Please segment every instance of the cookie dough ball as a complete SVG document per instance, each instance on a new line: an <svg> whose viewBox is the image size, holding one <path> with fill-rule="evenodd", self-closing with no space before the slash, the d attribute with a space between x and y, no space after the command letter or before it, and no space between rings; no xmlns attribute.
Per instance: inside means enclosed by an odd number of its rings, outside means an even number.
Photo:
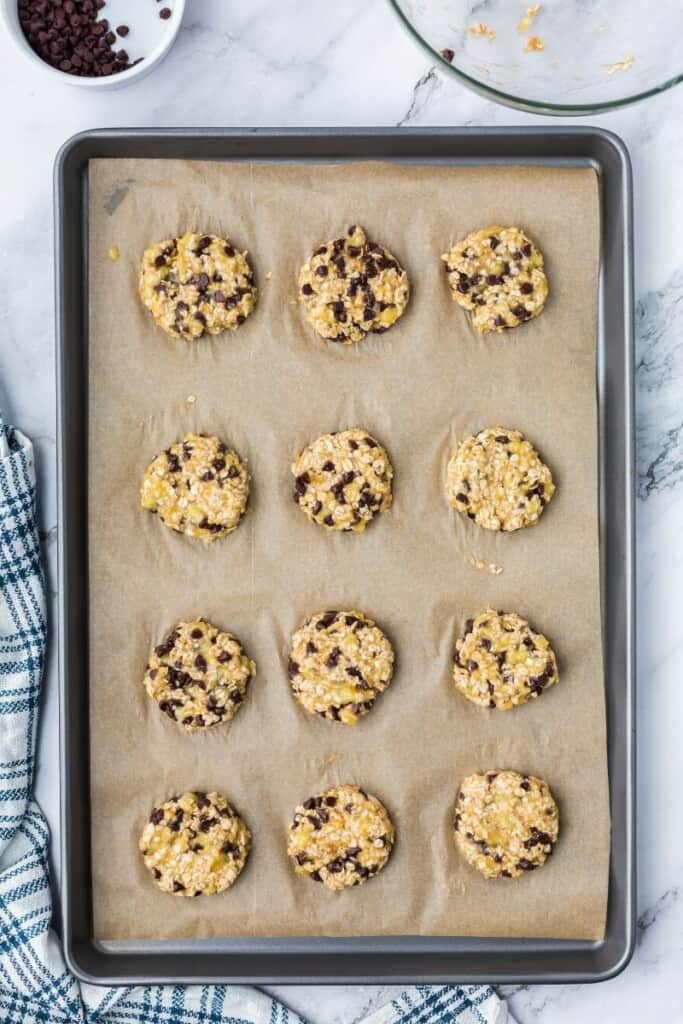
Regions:
<svg viewBox="0 0 683 1024"><path fill-rule="evenodd" d="M207 793L191 791L169 800L154 808L139 840L139 846L145 866L151 872L158 887L165 892L188 897L216 894L229 888L236 880L245 865L251 845L251 834L247 826L222 795L215 792Z"/></svg>
<svg viewBox="0 0 683 1024"><path fill-rule="evenodd" d="M234 531L245 513L249 494L249 475L245 464L234 450L229 449L219 438L200 434L187 434L183 439L157 455L145 472L141 484L141 506L158 515L165 525L176 531L207 542L211 542Z"/></svg>
<svg viewBox="0 0 683 1024"><path fill-rule="evenodd" d="M538 453L520 431L499 427L490 427L466 439L452 455L447 470L447 494L452 506L486 529L510 532L536 523L556 490L549 468L542 462Z"/></svg>
<svg viewBox="0 0 683 1024"><path fill-rule="evenodd" d="M456 846L467 862L487 878L505 877L514 878L541 866L551 854L559 832L559 812L547 783L540 779L509 770L490 770L482 774L471 775L462 782L456 803L454 830Z"/></svg>
<svg viewBox="0 0 683 1024"><path fill-rule="evenodd" d="M246 656L239 642L229 633L220 631L202 618L178 623L161 644L152 651L144 677L144 687L163 712L190 732L210 727L233 718L246 698L248 685L255 672L254 662Z"/></svg>
<svg viewBox="0 0 683 1024"><path fill-rule="evenodd" d="M394 654L392 645L380 628L359 610L345 611L327 611L313 616L293 635L287 671L295 697L308 713L352 725L372 708L376 699L390 684L393 672Z"/></svg>
<svg viewBox="0 0 683 1024"><path fill-rule="evenodd" d="M394 841L394 826L385 807L377 798L354 786L340 785L308 799L296 809L288 836L288 854L293 860L296 873L305 875L335 891L360 884L380 871L389 859Z"/></svg>
<svg viewBox="0 0 683 1024"><path fill-rule="evenodd" d="M538 696L559 680L555 655L546 637L536 632L524 618L513 612L488 610L466 624L465 635L456 641L453 673L456 689L468 700L480 706L508 710Z"/></svg>
<svg viewBox="0 0 683 1024"><path fill-rule="evenodd" d="M375 515L391 508L393 470L388 454L381 444L364 429L356 428L321 436L302 451L290 468L295 478L294 499L310 520L329 529L362 532Z"/></svg>
<svg viewBox="0 0 683 1024"><path fill-rule="evenodd" d="M479 332L500 332L506 328L511 328L539 315L543 310L548 293L548 282L543 268L544 262L543 256L530 239L518 228L494 225L470 234L441 257L445 263L454 301L471 314L474 325Z"/></svg>
<svg viewBox="0 0 683 1024"><path fill-rule="evenodd" d="M369 332L382 333L395 323L405 310L409 296L409 284L407 275L393 255L377 243L367 240L363 229L353 224L345 236L321 246L301 268L299 275L299 295L309 321L318 335L332 341L350 344L364 339Z"/></svg>
<svg viewBox="0 0 683 1024"><path fill-rule="evenodd" d="M139 294L144 305L149 309L158 325L168 334L174 337L195 340L206 334L215 335L227 330L233 331L246 320L255 307L257 294L252 271L246 252L238 252L229 240L208 234L188 233L181 237L160 242L144 250L139 279Z"/></svg>

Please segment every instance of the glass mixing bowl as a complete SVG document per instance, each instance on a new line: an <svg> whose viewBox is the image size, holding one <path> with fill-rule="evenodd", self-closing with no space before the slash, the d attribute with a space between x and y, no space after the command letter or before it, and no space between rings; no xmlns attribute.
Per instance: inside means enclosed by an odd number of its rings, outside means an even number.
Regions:
<svg viewBox="0 0 683 1024"><path fill-rule="evenodd" d="M648 3L638 0L545 0L537 5L526 0L389 0L398 15L416 41L449 72L473 90L502 103L522 109L564 115L577 115L614 109L662 91L683 80L683 55L678 44L683 35L683 0L658 0Z"/></svg>

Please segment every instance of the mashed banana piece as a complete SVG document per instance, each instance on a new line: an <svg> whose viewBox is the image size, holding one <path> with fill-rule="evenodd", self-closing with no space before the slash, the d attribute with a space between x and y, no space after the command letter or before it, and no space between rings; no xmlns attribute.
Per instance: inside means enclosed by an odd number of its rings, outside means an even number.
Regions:
<svg viewBox="0 0 683 1024"><path fill-rule="evenodd" d="M141 505L157 515L170 529L210 542L235 530L245 513L249 494L249 475L245 464L234 450L229 449L219 438L200 434L187 434L183 439L157 455L143 475L141 486Z"/></svg>
<svg viewBox="0 0 683 1024"><path fill-rule="evenodd" d="M551 854L559 833L559 812L547 783L541 779L509 770L489 770L483 774L471 775L462 782L456 803L454 830L456 846L467 862L487 878L505 877L514 878L541 866Z"/></svg>
<svg viewBox="0 0 683 1024"><path fill-rule="evenodd" d="M463 441L453 454L448 464L446 487L448 498L453 507L466 515L483 528L491 530L513 531L536 523L556 490L549 468L542 462L538 453L520 431L502 427L489 427Z"/></svg>
<svg viewBox="0 0 683 1024"><path fill-rule="evenodd" d="M353 785L340 785L310 798L296 809L289 832L287 853L293 860L296 873L305 875L335 891L362 883L382 869L388 860L394 844L394 827L385 806L375 797Z"/></svg>
<svg viewBox="0 0 683 1024"><path fill-rule="evenodd" d="M288 665L288 672L293 692L300 704L310 713L347 724L353 724L371 709L378 695L389 686L393 674L394 656L392 645L380 628L359 610L328 611L312 616L293 634Z"/></svg>
<svg viewBox="0 0 683 1024"><path fill-rule="evenodd" d="M257 295L252 269L246 252L238 252L228 239L197 233L188 233L181 237L164 240L146 249L143 254L139 280L139 294L144 305L149 309L158 325L169 335L195 341L205 334L215 335L227 330L233 331L245 321L255 307Z"/></svg>
<svg viewBox="0 0 683 1024"><path fill-rule="evenodd" d="M162 642L152 651L144 677L144 687L163 712L190 732L211 727L218 723L231 720L245 701L248 685L255 672L255 663L246 656L238 640L229 633L220 631L202 618L184 622L179 622Z"/></svg>
<svg viewBox="0 0 683 1024"><path fill-rule="evenodd" d="M250 850L251 834L247 826L222 795L215 792L207 793L190 791L169 800L154 808L139 840L139 846L145 866L151 872L158 887L165 892L190 897L219 893L230 887L236 880L243 868Z"/></svg>
<svg viewBox="0 0 683 1024"><path fill-rule="evenodd" d="M365 338L369 332L382 333L395 323L404 312L409 298L409 283L407 275L393 255L379 244L367 240L364 230L354 224L348 230L347 235L319 247L310 259L301 267L298 280L300 300L304 305L307 318L320 337L350 345Z"/></svg>
<svg viewBox="0 0 683 1024"><path fill-rule="evenodd" d="M534 631L526 620L514 612L495 611L490 609L467 622L464 636L456 640L453 672L456 689L468 700L483 707L510 709L540 695L559 679L555 655L546 637Z"/></svg>
<svg viewBox="0 0 683 1024"><path fill-rule="evenodd" d="M295 478L294 499L310 520L329 529L362 532L377 513L387 510L391 507L393 470L388 454L381 444L364 429L355 428L323 435L306 447L294 461L291 468Z"/></svg>
<svg viewBox="0 0 683 1024"><path fill-rule="evenodd" d="M544 257L531 240L519 228L493 225L468 235L440 257L445 263L454 301L464 309L471 313L474 326L481 332L499 332L506 328L511 328L539 315L543 310L548 294L548 284L544 269Z"/></svg>

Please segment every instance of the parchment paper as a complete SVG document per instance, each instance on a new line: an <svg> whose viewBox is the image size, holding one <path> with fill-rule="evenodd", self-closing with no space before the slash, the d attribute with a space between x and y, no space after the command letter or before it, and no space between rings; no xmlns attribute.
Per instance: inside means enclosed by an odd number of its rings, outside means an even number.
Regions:
<svg viewBox="0 0 683 1024"><path fill-rule="evenodd" d="M102 938L285 935L431 934L601 938L605 927L609 837L597 523L595 342L599 207L596 175L579 169L263 164L109 160L90 163L90 678L92 835L95 936ZM170 340L137 300L137 266L144 246L191 229L226 235L251 251L261 292L257 311L236 334L194 343ZM323 608L361 607L387 629L398 651L395 679L370 715L351 728L308 716L292 698L286 672L288 636L308 615ZM357 222L393 252L408 271L414 289L408 311L390 332L349 348L316 339L295 302L297 268L315 247ZM451 834L454 798L463 776L492 767L510 767L547 778L561 807L561 839L547 866L516 881L484 881L458 857ZM140 861L137 839L153 804L189 787L224 792L254 831L253 854L234 888L219 896L187 901L157 890ZM141 681L148 653L179 618L201 615L238 635L258 665L249 701L230 725L187 736L145 694ZM234 534L207 547L170 531L139 506L139 478L154 455L190 429L217 433L248 459L253 478L250 513ZM536 444L553 471L559 490L538 525L511 535L491 535L458 516L444 498L445 466L457 439L488 425L519 428ZM522 225L545 252L551 292L542 318L501 336L479 338L451 299L439 255L475 227L497 222ZM397 826L397 844L386 870L363 886L337 895L294 874L286 856L286 828L299 801L342 781L359 784L384 800ZM291 458L316 435L358 424L386 444L395 468L395 503L362 535L331 535L310 524L292 501ZM507 713L478 709L456 694L451 679L452 645L465 620L488 606L518 610L553 640L562 680L534 703ZM473 566L472 559L504 567L498 576ZM111 245L121 248L118 263L106 257Z"/></svg>

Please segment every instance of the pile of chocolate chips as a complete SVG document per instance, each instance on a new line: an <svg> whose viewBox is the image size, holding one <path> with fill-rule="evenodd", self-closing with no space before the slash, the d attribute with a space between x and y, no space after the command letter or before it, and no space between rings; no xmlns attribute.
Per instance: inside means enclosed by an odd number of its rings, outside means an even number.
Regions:
<svg viewBox="0 0 683 1024"><path fill-rule="evenodd" d="M130 30L125 24L113 30L105 18L99 19L99 13L105 6L105 0L18 0L18 12L23 31L32 48L42 59L55 68L75 76L92 77L108 76L128 69L138 62L130 63L126 50L116 48L117 36L125 37Z"/></svg>

